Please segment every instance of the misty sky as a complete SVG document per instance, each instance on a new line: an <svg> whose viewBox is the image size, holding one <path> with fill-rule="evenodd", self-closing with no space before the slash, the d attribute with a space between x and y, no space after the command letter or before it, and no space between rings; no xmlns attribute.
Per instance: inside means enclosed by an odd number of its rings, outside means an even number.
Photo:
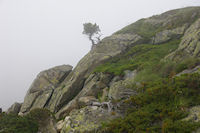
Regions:
<svg viewBox="0 0 200 133"><path fill-rule="evenodd" d="M39 72L57 65L68 64L75 66L80 59L90 50L91 45L86 36L82 35L82 24L85 22L96 22L100 27L104 36L107 36L127 25L141 18L147 17L164 12L171 9L180 8L188 6L200 6L200 0L0 0L0 107L7 109L10 105L16 101L21 103L27 91L33 80Z"/></svg>

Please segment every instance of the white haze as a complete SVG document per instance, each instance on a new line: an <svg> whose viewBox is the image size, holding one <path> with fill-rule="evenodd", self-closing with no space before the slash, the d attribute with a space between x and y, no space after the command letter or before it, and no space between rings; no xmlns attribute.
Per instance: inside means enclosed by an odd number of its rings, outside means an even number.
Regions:
<svg viewBox="0 0 200 133"><path fill-rule="evenodd" d="M0 0L0 105L5 111L14 101L22 102L27 91L33 80L40 71L57 65L68 64L75 66L80 59L90 50L91 45L86 36L82 35L82 24L85 22L95 22L100 25L103 35L107 36L129 24L141 18L147 17L164 12L171 9L180 8L188 6L196 6L200 5L200 0Z"/></svg>

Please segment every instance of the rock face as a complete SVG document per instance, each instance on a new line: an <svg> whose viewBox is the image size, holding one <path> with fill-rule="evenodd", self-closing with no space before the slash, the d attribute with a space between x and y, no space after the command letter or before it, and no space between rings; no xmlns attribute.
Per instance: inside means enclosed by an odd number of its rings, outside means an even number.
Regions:
<svg viewBox="0 0 200 133"><path fill-rule="evenodd" d="M155 35L156 36L152 38L152 43L155 44L159 44L164 43L170 40L175 38L179 38L183 35L185 31L188 26L186 23L185 25L184 25L181 27L176 28L171 30L165 30L160 32Z"/></svg>
<svg viewBox="0 0 200 133"><path fill-rule="evenodd" d="M200 19L199 19L187 29L183 37L178 49L174 52L167 56L166 58L169 58L175 60L179 60L190 57L198 57L199 59L200 55Z"/></svg>
<svg viewBox="0 0 200 133"><path fill-rule="evenodd" d="M66 65L61 65L63 66L58 66L44 71L39 74L32 84L30 88L27 93L21 108L20 112L23 113L30 111L31 109L38 108L44 108L51 98L52 95L55 89L66 77L72 70L72 66Z"/></svg>
<svg viewBox="0 0 200 133"><path fill-rule="evenodd" d="M115 82L113 81L111 82L110 87L108 93L108 95L109 99L116 100L120 100L129 98L130 96L136 94L136 92L134 90L130 89L127 87L130 83L130 82L134 80L134 78L136 75L136 71L132 71L134 72L128 70L124 73L126 73L123 79Z"/></svg>
<svg viewBox="0 0 200 133"><path fill-rule="evenodd" d="M131 89L128 89L127 86L129 82L129 80L133 80L134 76L136 75L136 71L126 71L124 77L120 78L117 77L119 76L113 77L112 75L108 74L99 73L91 74L84 83L83 89L82 89L76 97L65 106L56 113L56 118L62 118L63 116L67 116L72 110L87 106L92 104L92 102L103 102L111 100L118 100L125 99L134 94L135 94L135 91Z"/></svg>
<svg viewBox="0 0 200 133"><path fill-rule="evenodd" d="M68 75L63 84L65 86L64 88L60 87L56 88L51 98L55 100L50 100L48 107L52 112L57 112L73 99L82 89L84 85L85 81L88 77L90 73L94 70L94 68L103 62L111 58L112 57L116 56L123 52L130 46L142 40L142 38L136 34L128 35L130 34L125 34L121 35L114 35L110 37L103 39L100 44L99 44L91 51L78 63L76 67L69 76Z"/></svg>
<svg viewBox="0 0 200 133"><path fill-rule="evenodd" d="M7 111L7 113L9 113L18 114L20 111L22 104L21 103L17 103L17 102L13 104Z"/></svg>
<svg viewBox="0 0 200 133"><path fill-rule="evenodd" d="M80 108L81 107L85 106L90 103L89 102L93 101L97 101L99 94L101 94L104 88L108 87L108 85L112 78L112 76L108 74L99 73L93 74L92 74L88 77L84 83L84 85L82 89L78 94L76 97L74 97L72 101L71 101L65 106L56 113L56 117L59 118L63 116L65 116L69 114L71 110Z"/></svg>

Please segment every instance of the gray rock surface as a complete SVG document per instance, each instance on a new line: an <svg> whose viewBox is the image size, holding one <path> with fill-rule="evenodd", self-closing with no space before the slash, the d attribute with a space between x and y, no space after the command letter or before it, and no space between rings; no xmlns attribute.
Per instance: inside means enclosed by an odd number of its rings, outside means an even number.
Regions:
<svg viewBox="0 0 200 133"><path fill-rule="evenodd" d="M65 78L72 70L72 66L68 65L61 65L63 66L58 66L41 72L34 81L28 91L24 100L24 102L22 105L20 112L23 113L30 111L31 109L38 108L44 108L50 99L52 94L54 91L54 90Z"/></svg>
<svg viewBox="0 0 200 133"><path fill-rule="evenodd" d="M188 27L188 24L183 25L182 27L174 28L176 29L166 30L162 31L156 34L155 37L152 38L152 43L155 44L159 44L164 43L175 38L179 38L183 35L185 31Z"/></svg>
<svg viewBox="0 0 200 133"><path fill-rule="evenodd" d="M108 121L117 117L119 117L120 116L116 113L112 112L112 113L107 110L100 107L94 106L89 106L84 108L83 108L79 110L75 110L70 113L70 115L65 118L65 123L63 128L61 131L61 133L90 133L88 132L92 133L93 131L93 133L97 132L100 127L102 122Z"/></svg>
<svg viewBox="0 0 200 133"><path fill-rule="evenodd" d="M56 123L56 128L57 132L59 132L60 133L63 127L64 127L65 121L63 120L61 120Z"/></svg>
<svg viewBox="0 0 200 133"><path fill-rule="evenodd" d="M180 44L179 43L179 48L174 52L170 54L165 58L175 60L179 61L177 60L182 60L189 57L195 57L199 58L200 56L200 19L199 19L187 29L184 35Z"/></svg>
<svg viewBox="0 0 200 133"><path fill-rule="evenodd" d="M112 84L110 84L110 86L108 94L109 99L115 100L119 100L126 99L132 95L136 94L136 91L132 89L131 90L128 86L131 82L132 81L133 81L137 73L136 71L132 71L126 70L125 73L125 77L124 75L123 80L118 80L120 81L114 82L112 80Z"/></svg>
<svg viewBox="0 0 200 133"><path fill-rule="evenodd" d="M84 85L85 81L89 76L96 66L109 59L112 57L116 56L125 51L128 47L137 43L137 42L142 40L143 39L139 36L135 34L130 35L128 34L125 34L121 35L113 35L102 40L100 44L99 44L84 57L83 57L69 76L68 75L64 82L65 87L63 88L60 87L55 89L54 94L53 92L52 99L54 99L49 101L48 108L53 112L57 112L62 108L68 104L82 89Z"/></svg>
<svg viewBox="0 0 200 133"><path fill-rule="evenodd" d="M99 99L99 94L101 94L103 93L103 89L107 87L112 78L112 76L108 74L98 73L94 74L92 74L85 80L84 85L81 91L78 93L76 97L74 97L72 101L71 101L67 104L61 109L56 113L56 117L59 118L65 116L69 114L71 110L80 108L81 107L85 106L89 104L89 101L97 101L98 97Z"/></svg>
<svg viewBox="0 0 200 133"><path fill-rule="evenodd" d="M171 10L161 14L162 15L155 15L149 18L145 19L145 22L148 23L152 24L153 25L161 25L161 26L166 28L167 29L173 29L173 24L179 23L181 23L176 25L181 25L181 24L193 22L193 20L194 20L199 17L200 13L200 7L196 6L198 7L188 7L179 9Z"/></svg>
<svg viewBox="0 0 200 133"><path fill-rule="evenodd" d="M195 106L189 109L189 114L186 118L182 119L186 121L190 121L199 122L200 120L200 106Z"/></svg>
<svg viewBox="0 0 200 133"><path fill-rule="evenodd" d="M7 113L9 113L18 114L21 108L22 104L23 103L18 103L16 102L12 105L11 106L7 111Z"/></svg>

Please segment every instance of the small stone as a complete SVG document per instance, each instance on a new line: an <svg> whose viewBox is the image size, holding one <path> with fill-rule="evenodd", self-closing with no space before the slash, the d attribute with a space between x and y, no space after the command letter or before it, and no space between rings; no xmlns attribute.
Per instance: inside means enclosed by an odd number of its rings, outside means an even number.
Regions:
<svg viewBox="0 0 200 133"><path fill-rule="evenodd" d="M65 118L65 122L66 121L70 120L70 116L66 116Z"/></svg>
<svg viewBox="0 0 200 133"><path fill-rule="evenodd" d="M97 102L93 102L92 105L95 106L99 106L100 108L101 104L102 103Z"/></svg>
<svg viewBox="0 0 200 133"><path fill-rule="evenodd" d="M56 128L58 132L60 132L64 126L65 122L64 124L64 120L59 121L56 125Z"/></svg>
<svg viewBox="0 0 200 133"><path fill-rule="evenodd" d="M96 106L91 106L92 110L97 110L99 108Z"/></svg>

